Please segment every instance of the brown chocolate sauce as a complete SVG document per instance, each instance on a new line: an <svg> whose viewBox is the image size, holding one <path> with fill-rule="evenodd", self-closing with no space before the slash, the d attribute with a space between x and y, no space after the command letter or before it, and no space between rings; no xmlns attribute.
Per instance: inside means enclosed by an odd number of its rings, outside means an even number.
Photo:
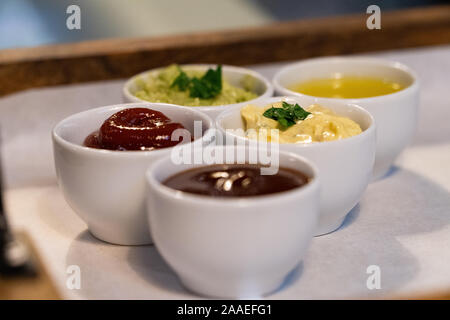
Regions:
<svg viewBox="0 0 450 320"><path fill-rule="evenodd" d="M310 181L308 177L299 171L287 168L279 168L278 174L272 175L261 175L261 166L257 165L243 164L235 164L231 165L212 165L183 171L172 176L165 180L163 184L171 188L189 193L219 197L243 197L263 195L286 191L303 186Z"/></svg>

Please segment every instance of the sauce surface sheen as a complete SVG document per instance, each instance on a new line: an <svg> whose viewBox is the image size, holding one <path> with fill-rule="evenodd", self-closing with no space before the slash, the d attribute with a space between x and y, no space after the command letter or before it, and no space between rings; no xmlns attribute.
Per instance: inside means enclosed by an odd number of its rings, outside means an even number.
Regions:
<svg viewBox="0 0 450 320"><path fill-rule="evenodd" d="M261 165L241 164L234 164L232 165L212 165L188 170L180 172L170 177L163 182L164 185L177 190L200 195L205 195L217 197L244 197L264 195L286 191L305 185L310 180L307 176L297 170L281 167L276 175L261 175Z"/></svg>
<svg viewBox="0 0 450 320"><path fill-rule="evenodd" d="M404 84L380 78L370 77L342 76L341 77L336 77L313 79L295 84L288 89L294 90L293 91L312 96L320 97L348 99L365 98L374 97L394 93L405 88Z"/></svg>
<svg viewBox="0 0 450 320"><path fill-rule="evenodd" d="M100 129L87 136L84 142L85 146L93 148L124 151L129 150L137 150L146 151L174 146L182 141L171 141L171 134L177 129L184 129L182 124L173 122L161 112L146 108L132 108L122 110L114 114L104 121Z"/></svg>

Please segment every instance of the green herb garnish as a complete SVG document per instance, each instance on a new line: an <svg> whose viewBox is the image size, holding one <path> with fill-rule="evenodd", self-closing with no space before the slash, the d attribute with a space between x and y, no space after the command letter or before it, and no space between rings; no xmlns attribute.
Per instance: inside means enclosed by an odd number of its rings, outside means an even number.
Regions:
<svg viewBox="0 0 450 320"><path fill-rule="evenodd" d="M273 107L266 110L263 114L263 116L277 121L282 129L284 130L297 123L297 121L306 119L307 116L312 113L306 111L302 107L297 104L293 105L283 101L282 104L282 108L277 108Z"/></svg>
<svg viewBox="0 0 450 320"><path fill-rule="evenodd" d="M173 87L178 86L178 87L181 91L185 91L188 87L190 83L191 80L190 79L184 71L179 68L179 74L176 79L175 79L171 85L171 87Z"/></svg>
<svg viewBox="0 0 450 320"><path fill-rule="evenodd" d="M212 98L216 96L221 93L222 87L222 72L221 65L218 65L214 71L214 69L210 69L200 78L195 77L191 78L183 71L180 68L180 72L171 85L171 87L177 86L179 90L183 91L190 90L190 97L197 97L203 99L207 99Z"/></svg>

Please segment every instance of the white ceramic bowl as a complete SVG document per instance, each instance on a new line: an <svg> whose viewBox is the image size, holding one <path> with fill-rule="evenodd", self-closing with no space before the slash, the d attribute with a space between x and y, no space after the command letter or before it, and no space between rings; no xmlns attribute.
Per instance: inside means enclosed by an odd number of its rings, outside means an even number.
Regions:
<svg viewBox="0 0 450 320"><path fill-rule="evenodd" d="M332 57L324 58L309 59L283 67L274 77L273 82L276 92L280 95L299 96L309 103L320 103L326 105L331 102L353 103L361 106L372 114L377 125L377 146L373 177L374 180L382 177L386 174L397 157L405 147L409 144L413 137L417 126L419 98L419 81L415 72L403 64L386 60L371 58L347 57ZM292 85L309 79L330 77L337 73L344 75L375 77L395 81L407 85L405 89L391 94L367 98L349 99L341 99L314 97L298 93L287 89Z"/></svg>
<svg viewBox="0 0 450 320"><path fill-rule="evenodd" d="M109 106L92 109L71 116L58 123L52 132L55 164L59 185L68 203L73 209L87 224L90 232L96 237L107 242L124 245L135 245L152 243L148 228L145 207L145 171L152 162L169 153L172 148L167 148L151 151L114 151L89 148L82 145L85 138L94 131L99 129L102 123L111 115L125 108L140 107L145 107L160 111L174 121L182 123L187 130L193 131L193 121L201 119L204 131L212 126L212 120L203 113L193 110L171 105L151 103L134 103ZM192 143L201 143L200 139Z"/></svg>
<svg viewBox="0 0 450 320"><path fill-rule="evenodd" d="M333 101L323 105L340 115L348 117L358 123L363 130L362 134L340 140L307 144L278 144L280 150L298 154L312 161L317 167L320 173L322 190L321 199L321 210L317 229L314 235L322 235L333 231L339 228L348 212L358 203L369 182L373 168L375 153L376 138L374 121L371 115L364 109L356 105ZM250 140L236 132L224 131L228 129L245 129L245 125L240 113L240 108L222 112L216 119L216 128L229 139L248 144ZM272 103L284 100L290 103L297 103L306 108L309 104L309 100L302 97L273 97L260 102L256 105L262 107Z"/></svg>
<svg viewBox="0 0 450 320"><path fill-rule="evenodd" d="M299 188L274 194L253 197L237 198L221 198L192 194L172 189L162 184L165 179L179 172L204 165L185 164L177 166L167 158L162 159L152 165L147 172L149 222L155 245L163 257L178 275L182 283L193 292L212 297L229 298L256 297L272 292L280 286L285 278L301 261L313 235L317 221L319 200L319 180L316 169L309 161L292 153L280 152L280 167L295 168L311 178L310 182Z"/></svg>
<svg viewBox="0 0 450 320"><path fill-rule="evenodd" d="M254 92L259 96L256 98L245 102L233 104L213 106L206 106L186 107L204 112L213 119L226 108L236 107L245 105L250 102L257 101L272 96L274 90L272 84L260 74L250 69L232 66L224 65L222 67L223 77L231 84L237 87L242 87L242 81L244 77L251 76L255 81ZM134 95L137 89L136 85L136 81L138 78L147 79L150 75L154 75L162 71L165 68L158 68L143 72L130 78L125 84L123 88L123 98L125 102L149 102L139 98ZM217 65L209 64L188 64L180 66L185 70L195 70L206 71L210 68L215 68Z"/></svg>

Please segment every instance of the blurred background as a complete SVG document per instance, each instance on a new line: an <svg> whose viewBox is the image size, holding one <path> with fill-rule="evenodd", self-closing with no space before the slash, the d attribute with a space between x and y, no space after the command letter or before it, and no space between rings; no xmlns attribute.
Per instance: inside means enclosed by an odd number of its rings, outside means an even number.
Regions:
<svg viewBox="0 0 450 320"><path fill-rule="evenodd" d="M37 46L48 44L108 38L129 37L144 37L186 33L198 31L229 29L254 26L280 21L354 13L364 13L369 5L376 4L383 10L391 10L419 6L448 3L448 0L387 0L381 1L367 0L315 0L311 1L287 0L147 0L0 0L0 49ZM67 30L66 25L66 8L72 4L80 5L81 11L81 30Z"/></svg>

